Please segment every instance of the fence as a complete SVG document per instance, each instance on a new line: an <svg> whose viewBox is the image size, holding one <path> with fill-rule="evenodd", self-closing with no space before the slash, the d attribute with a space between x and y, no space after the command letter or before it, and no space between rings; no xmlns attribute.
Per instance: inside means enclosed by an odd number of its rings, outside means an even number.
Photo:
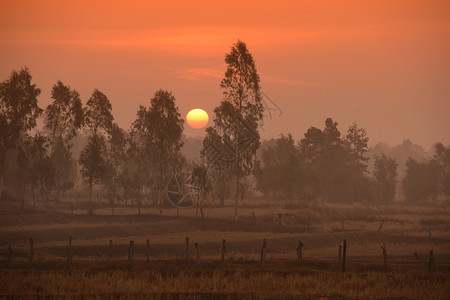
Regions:
<svg viewBox="0 0 450 300"><path fill-rule="evenodd" d="M418 263L427 271L432 272L437 270L434 253L434 251L430 249L427 260L422 259L417 252L412 255ZM343 274L346 270L347 258L347 240L344 239L342 244L339 245L337 255L337 265ZM75 254L73 247L73 237L69 236L66 254L68 265L70 266L74 260ZM227 262L227 241L223 239L217 253L219 261L223 263ZM267 251L270 247L269 243L264 238L260 253L259 266L263 269L265 264ZM35 244L35 240L30 237L27 259L31 265L36 261ZM297 248L294 249L297 255L296 263L301 265L304 261L303 249L305 245L299 239ZM135 244L134 240L130 240L127 249L128 264L131 264L137 260L133 258L135 251ZM388 257L386 244L382 243L380 257L382 254L383 262L382 266L384 270L388 270ZM6 252L6 266L9 267L14 258L15 251L10 243ZM113 260L114 249L113 240L109 240L109 247L105 247L105 255L108 260ZM188 236L185 239L185 258L186 262L194 261L190 256L190 240ZM199 243L194 243L195 251L195 263L201 266L201 248ZM146 239L145 248L145 259L148 264L151 259L151 254L150 239Z"/></svg>

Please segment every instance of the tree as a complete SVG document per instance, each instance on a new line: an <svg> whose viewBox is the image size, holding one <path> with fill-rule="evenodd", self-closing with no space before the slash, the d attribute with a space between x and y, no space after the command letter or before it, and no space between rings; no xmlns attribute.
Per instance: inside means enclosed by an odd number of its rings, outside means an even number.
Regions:
<svg viewBox="0 0 450 300"><path fill-rule="evenodd" d="M309 128L300 142L301 155L310 163L318 176L322 187L322 196L331 201L340 202L349 202L359 200L370 197L370 184L369 180L365 174L367 165L364 163L368 160L363 156L367 150L367 144L368 140L364 129L358 128L356 124L350 127L345 137L341 139L341 134L337 127L337 123L330 118L326 118L324 130L313 127Z"/></svg>
<svg viewBox="0 0 450 300"><path fill-rule="evenodd" d="M127 151L126 164L122 178L124 185L125 196L136 201L140 210L141 200L142 202L142 190L146 187L152 188L152 170L153 160L152 156L149 130L148 109L141 105L137 113L137 117L132 126L128 140L129 147ZM155 194L152 200L157 201L157 197Z"/></svg>
<svg viewBox="0 0 450 300"><path fill-rule="evenodd" d="M90 192L90 202L92 199L92 192L93 184L100 183L105 175L106 153L107 155L105 139L103 134L110 134L113 125L112 107L108 98L102 93L96 89L88 101L84 110L84 126L90 129L92 134L89 139L89 142L80 154L79 162L82 167L80 173L88 187Z"/></svg>
<svg viewBox="0 0 450 300"><path fill-rule="evenodd" d="M13 147L21 132L29 130L35 127L37 117L42 113L42 109L38 107L37 98L41 91L35 84L31 84L31 76L27 68L23 68L19 72L15 71L11 73L10 78L0 84L0 110L1 138L0 143L4 150Z"/></svg>
<svg viewBox="0 0 450 300"><path fill-rule="evenodd" d="M150 107L147 109L141 106L137 114L137 120L134 122L131 135L135 142L136 148L136 153L140 157L144 156L148 158L145 161L147 165L143 168L150 168L151 178L148 178L147 183L151 185L155 198L159 201L160 211L162 214L162 205L163 191L170 177L171 176L181 171L183 160L180 150L183 144L181 138L184 126L184 122L181 118L178 108L175 103L175 98L172 93L164 90L158 90L150 101Z"/></svg>
<svg viewBox="0 0 450 300"><path fill-rule="evenodd" d="M365 171L367 167L366 163L369 158L365 155L368 150L368 143L369 139L364 128L359 128L355 122L348 130L344 141L348 151L352 157L353 162L359 165L360 168Z"/></svg>
<svg viewBox="0 0 450 300"><path fill-rule="evenodd" d="M262 98L260 88L260 79L256 69L253 57L248 50L245 43L238 40L231 49L230 53L226 54L225 59L227 66L224 77L221 82L220 86L223 91L223 100L219 106L215 110L214 127L220 137L234 149L235 154L233 170L236 177L235 206L235 218L237 221L238 215L238 209L241 183L241 179L250 174L255 164L256 150L259 146L259 140L258 125L262 121L264 108L263 109Z"/></svg>
<svg viewBox="0 0 450 300"><path fill-rule="evenodd" d="M348 183L342 173L346 166L346 154L343 142L340 138L341 134L337 128L337 122L334 122L331 118L327 118L325 122L325 127L323 130L313 127L309 128L305 134L305 136L300 142L300 147L302 154L311 164L318 174L320 179L324 197L329 200L337 201L341 201L345 193L348 189Z"/></svg>
<svg viewBox="0 0 450 300"><path fill-rule="evenodd" d="M50 161L52 172L54 176L53 183L54 184L53 188L56 189L57 195L61 196L75 185L77 174L77 170L76 161L72 158L72 154L70 148L62 139L58 138L53 146L53 149L51 154Z"/></svg>
<svg viewBox="0 0 450 300"><path fill-rule="evenodd" d="M383 202L386 203L392 202L394 200L398 174L397 173L397 168L398 164L394 158L386 156L384 153L379 156L375 156L374 184L375 188L375 193L378 199Z"/></svg>
<svg viewBox="0 0 450 300"><path fill-rule="evenodd" d="M112 214L114 214L114 201L117 196L118 192L118 187L124 183L119 180L123 177L126 160L126 155L125 148L127 144L126 135L124 131L115 123L112 126L109 141L109 147L107 153L107 158L105 164L105 175L102 182L106 190L107 196L111 205Z"/></svg>
<svg viewBox="0 0 450 300"><path fill-rule="evenodd" d="M440 192L445 195L450 196L450 147L446 147L441 143L437 143L435 146L435 153L433 157L433 161L435 161L439 167L441 173Z"/></svg>
<svg viewBox="0 0 450 300"><path fill-rule="evenodd" d="M48 138L40 133L37 133L33 136L28 136L25 143L26 151L30 161L31 191L33 202L33 207L36 208L36 197L37 199L36 191L42 197L46 198L51 188L54 184L55 177L53 174L48 148L49 148Z"/></svg>
<svg viewBox="0 0 450 300"><path fill-rule="evenodd" d="M192 181L194 185L198 187L199 194L198 197L199 201L197 204L197 211L199 207L203 218L202 202L212 190L212 186L210 180L208 179L207 172L207 168L203 165L197 164L193 166L193 167L191 175L192 177Z"/></svg>
<svg viewBox="0 0 450 300"><path fill-rule="evenodd" d="M351 201L372 200L372 182L368 176L367 165L369 158L367 155L368 149L368 143L369 139L364 128L359 128L357 124L353 123L348 129L343 141L347 153L347 168L346 168L348 180L350 181L350 186L351 190L349 196Z"/></svg>
<svg viewBox="0 0 450 300"><path fill-rule="evenodd" d="M48 159L47 138L37 132L34 137L27 134L23 135L17 142L16 146L8 151L7 160L7 170L8 174L7 178L7 183L10 188L15 191L14 194L20 201L20 206L23 211L28 192L31 191L31 195L33 200L33 207L35 207L36 201L36 197L35 192L38 186L43 192L42 188L46 188L50 185L48 183L53 177L49 169L50 164Z"/></svg>
<svg viewBox="0 0 450 300"><path fill-rule="evenodd" d="M79 162L82 168L81 167L80 173L86 185L88 186L90 194L90 203L92 200L92 192L94 184L99 184L105 175L106 169L106 162L105 158L106 154L106 146L105 141L103 137L98 135L91 135L89 139L88 143L81 153L80 152Z"/></svg>
<svg viewBox="0 0 450 300"><path fill-rule="evenodd" d="M421 163L411 158L406 163L406 174L402 181L402 185L407 201L413 203L418 203L426 200L430 198L435 201L439 192L440 172L439 165L434 161Z"/></svg>
<svg viewBox="0 0 450 300"><path fill-rule="evenodd" d="M5 161L7 157L7 152L18 145L20 137L25 132L35 127L37 117L42 113L42 109L38 106L37 99L41 91L36 85L31 83L32 77L26 67L18 71L13 71L8 79L0 83L0 197L3 191L3 177L6 173L6 168ZM10 155L11 158L14 162L17 158Z"/></svg>
<svg viewBox="0 0 450 300"><path fill-rule="evenodd" d="M184 122L179 113L178 108L175 104L175 97L169 91L159 90L151 100L151 105L148 112L149 128L152 155L155 160L154 165L156 173L155 181L158 198L161 208L162 202L162 192L170 176L180 171L183 160L180 150L183 144L181 138L184 127Z"/></svg>
<svg viewBox="0 0 450 300"><path fill-rule="evenodd" d="M77 133L77 130L82 126L83 116L82 104L77 90L71 90L69 86L65 86L60 80L52 87L52 96L53 102L47 106L45 113L46 117L45 122L45 128L48 129L51 149L51 163L55 177L54 180L56 191L61 194L74 186L76 175L76 165L70 150L72 146L70 142Z"/></svg>
<svg viewBox="0 0 450 300"><path fill-rule="evenodd" d="M212 195L219 198L219 205L223 207L226 199L230 194L230 185L227 167L230 162L227 156L223 151L225 146L220 136L214 127L208 127L206 130L206 135L202 142L202 147L200 153L202 164L206 168L209 182L211 182L212 188Z"/></svg>
<svg viewBox="0 0 450 300"><path fill-rule="evenodd" d="M305 185L304 174L304 168L303 163L301 160L300 152L291 134L286 135L288 136L282 135L276 141L276 145L273 147L270 146L262 151L262 165L259 172L257 172L257 185L259 189L267 195L274 195L276 199L281 198L291 200L295 198L298 198L303 194Z"/></svg>
<svg viewBox="0 0 450 300"><path fill-rule="evenodd" d="M82 105L79 94L76 90L71 90L69 86L65 86L60 80L52 87L52 96L53 102L47 106L45 113L46 117L45 126L49 131L49 135L51 143L52 153L58 140L61 140L64 144L69 144L71 140L76 134L78 129L81 127L83 119L83 114Z"/></svg>
<svg viewBox="0 0 450 300"><path fill-rule="evenodd" d="M111 129L113 123L112 108L111 104L109 100L103 93L96 89L95 89L92 95L88 101L84 110L84 126L90 129L93 135L97 135L101 130L101 133L109 133Z"/></svg>

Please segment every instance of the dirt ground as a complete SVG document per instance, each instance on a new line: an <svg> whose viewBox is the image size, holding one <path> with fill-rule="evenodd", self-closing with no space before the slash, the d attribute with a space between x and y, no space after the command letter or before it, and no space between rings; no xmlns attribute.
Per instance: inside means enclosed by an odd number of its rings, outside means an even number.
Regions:
<svg viewBox="0 0 450 300"><path fill-rule="evenodd" d="M385 272L429 274L429 251L433 250L433 272L438 272L446 283L450 272L450 217L445 209L437 210L430 207L349 205L309 204L294 206L275 207L268 204L255 203L241 206L238 222L233 219L234 209L231 205L223 207L208 205L204 207L204 217L194 210L164 209L161 216L157 207L143 207L139 216L136 208L124 206L115 208L114 216L106 205L89 211L85 208L75 207L72 214L71 206L49 210L13 210L2 205L0 212L0 268L19 280L28 278L30 270L45 272L108 272L119 270L141 273L150 270L164 276L182 277L179 272L194 272L199 277L216 272L236 276L236 272L249 272L246 277L261 276L262 271L271 276L288 276L292 274L320 274L325 271L325 277L340 274L342 266L338 258L339 247L346 241L346 272L358 274L370 272ZM303 263L298 263L297 248L300 240L303 245ZM267 244L263 269L260 264L262 246L264 239ZM128 264L129 242L134 241L132 263ZM5 285L0 295L16 295ZM226 241L225 262L221 261L223 239ZM199 289L199 299L208 298L209 292ZM33 261L30 261L30 238L33 238ZM382 249L385 244L388 264L385 267ZM188 260L186 262L186 237L189 237ZM148 238L150 247L148 263L146 245ZM162 291L156 291L154 295L164 295ZM197 242L199 261L196 253L195 243ZM314 290L308 294L313 300Z"/></svg>

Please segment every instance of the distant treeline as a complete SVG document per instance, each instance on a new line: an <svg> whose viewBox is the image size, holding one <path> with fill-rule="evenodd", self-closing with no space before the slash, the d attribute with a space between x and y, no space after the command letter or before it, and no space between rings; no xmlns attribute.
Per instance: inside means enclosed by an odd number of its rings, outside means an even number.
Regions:
<svg viewBox="0 0 450 300"><path fill-rule="evenodd" d="M200 153L200 161L189 161L182 155L184 122L180 115L174 95L167 90L158 90L151 99L149 107L140 106L129 130L125 131L115 124L110 100L96 88L84 106L77 91L60 81L54 84L51 94L52 102L44 109L40 108L37 99L40 93L27 68L12 72L9 78L0 83L0 194L19 200L23 209L26 199L31 199L34 206L38 200L44 203L51 199L60 198L75 187L79 177L89 192L90 202L94 187L102 189L112 208L117 201L130 200L139 207L144 203L162 206L166 199L165 189L171 177L183 170L192 171L192 181L200 195L198 199L218 198L222 206L226 198L235 198L237 218L239 201L256 190L273 199L310 201L318 199L334 202L348 202L363 201L388 203L394 200L398 181L397 160L382 153L375 157L373 171L369 175L367 163L368 139L365 130L353 124L343 136L338 129L337 123L330 118L326 119L324 129L311 127L297 143L289 133L273 140L257 153L261 144L258 129L262 121L264 111L258 76L253 59L244 42L238 41L226 56L227 69L220 85L224 98L214 112L213 126L207 128ZM409 157L401 184L407 201L418 202L438 199L439 195L450 196L450 148L438 143L432 158L424 162ZM78 157L74 157L74 138L82 132L88 139L80 151ZM35 131L37 119L42 116L44 127Z"/></svg>
<svg viewBox="0 0 450 300"><path fill-rule="evenodd" d="M112 205L119 199L131 199L140 205L145 194L151 192L150 198L155 204L162 199L161 195L169 175L180 171L186 162L180 151L182 144L183 121L175 104L175 98L170 92L162 90L157 91L152 99L148 108L140 106L137 114L137 118L127 133L113 122L112 108L109 100L100 90L94 90L84 107L77 91L59 81L53 86L51 94L52 102L44 109L39 108L37 98L41 90L31 83L32 78L27 68L18 71L12 71L10 78L0 83L0 126L1 130L0 143L0 175L2 196L11 196L20 200L23 209L26 199L32 199L34 206L38 199L46 203L51 198L60 198L73 188L80 177L88 189L91 202L93 186L101 186ZM88 140L78 157L73 157L73 139L82 131L88 136ZM30 130L36 128L37 118L43 115L44 127L32 134Z"/></svg>
<svg viewBox="0 0 450 300"><path fill-rule="evenodd" d="M368 138L364 129L358 128L356 124L350 126L345 136L341 136L336 123L330 118L325 121L325 126L322 130L314 127L309 128L302 139L295 143L291 134L283 135L266 143L261 152L261 160L255 173L257 179L258 189L266 195L273 195L275 199L286 199L291 200L302 199L306 200L323 199L333 202L352 202L361 201L371 203L392 203L400 190L405 200L412 203L430 202L435 204L440 195L447 199L450 195L450 147L446 147L439 143L434 146L434 154L429 160L420 152L415 152L412 143L407 140L400 146L393 148L380 144L370 150L370 154L368 147ZM404 164L401 169L403 174L400 180L398 174L399 164L397 159L401 160ZM373 164L369 170L368 165L369 153L373 160Z"/></svg>

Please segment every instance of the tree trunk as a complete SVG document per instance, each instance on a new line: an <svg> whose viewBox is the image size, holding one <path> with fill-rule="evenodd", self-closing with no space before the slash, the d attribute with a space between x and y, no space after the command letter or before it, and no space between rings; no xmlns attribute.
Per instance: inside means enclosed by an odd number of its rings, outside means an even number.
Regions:
<svg viewBox="0 0 450 300"><path fill-rule="evenodd" d="M92 180L90 180L89 185L90 194L89 195L89 203L93 202L92 201L92 187L93 183L92 185Z"/></svg>
<svg viewBox="0 0 450 300"><path fill-rule="evenodd" d="M225 191L224 184L224 176L222 175L219 188L219 195L220 203L220 207L224 207L225 206L224 202L225 198L225 194L224 189Z"/></svg>
<svg viewBox="0 0 450 300"><path fill-rule="evenodd" d="M23 186L22 194L21 205L21 210L24 210L25 194L25 186Z"/></svg>
<svg viewBox="0 0 450 300"><path fill-rule="evenodd" d="M31 186L32 197L33 201L33 208L35 211L36 207L36 201L35 197L36 199L35 192L35 188L33 183Z"/></svg>
<svg viewBox="0 0 450 300"><path fill-rule="evenodd" d="M240 157L238 153L238 163L237 161L238 166L236 178L236 186L235 203L235 221L239 220L238 219L239 201L239 197L240 193L239 193L240 175Z"/></svg>

